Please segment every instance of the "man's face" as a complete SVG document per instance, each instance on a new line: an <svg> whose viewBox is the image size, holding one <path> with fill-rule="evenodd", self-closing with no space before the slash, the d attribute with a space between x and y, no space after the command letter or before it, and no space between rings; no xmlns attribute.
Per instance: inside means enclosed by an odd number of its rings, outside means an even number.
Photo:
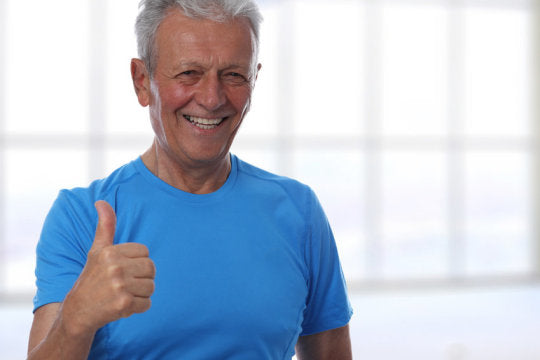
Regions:
<svg viewBox="0 0 540 360"><path fill-rule="evenodd" d="M188 18L179 10L174 10L163 20L156 34L156 68L152 79L145 77L148 91L138 96L141 104L150 106L150 116L159 146L174 161L196 166L223 160L228 153L231 144L249 107L253 88L258 69L254 64L255 60L251 30L248 21L244 19L228 23L220 23L208 20L199 20Z"/></svg>

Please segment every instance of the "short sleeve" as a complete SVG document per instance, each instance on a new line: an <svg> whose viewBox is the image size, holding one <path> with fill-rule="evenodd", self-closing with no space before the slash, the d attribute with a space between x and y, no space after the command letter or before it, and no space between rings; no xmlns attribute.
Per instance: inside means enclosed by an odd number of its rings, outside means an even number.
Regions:
<svg viewBox="0 0 540 360"><path fill-rule="evenodd" d="M325 214L315 194L311 192L309 209L308 238L305 245L306 260L309 273L309 286L305 312L300 336L308 335L345 326L349 321L353 312L348 299L346 285L340 263L338 253L333 234Z"/></svg>
<svg viewBox="0 0 540 360"><path fill-rule="evenodd" d="M36 271L35 269L37 291L34 300L34 310L46 304L56 302L62 302L75 283L85 264L88 250L91 247L96 220L92 216L68 191L62 190L52 206L46 218L36 250Z"/></svg>

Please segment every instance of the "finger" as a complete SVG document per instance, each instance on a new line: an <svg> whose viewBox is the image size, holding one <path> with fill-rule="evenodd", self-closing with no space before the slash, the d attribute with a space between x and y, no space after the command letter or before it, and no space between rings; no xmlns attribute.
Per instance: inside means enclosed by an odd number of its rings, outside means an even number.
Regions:
<svg viewBox="0 0 540 360"><path fill-rule="evenodd" d="M138 243L123 243L115 246L116 250L119 254L129 258L147 258L149 255L149 251L146 245Z"/></svg>
<svg viewBox="0 0 540 360"><path fill-rule="evenodd" d="M95 248L101 248L113 245L114 238L116 225L116 216L114 210L106 201L100 200L95 203L95 207L97 211L98 215L98 223L96 229L94 241L92 247Z"/></svg>
<svg viewBox="0 0 540 360"><path fill-rule="evenodd" d="M130 279L125 286L125 290L132 295L138 297L150 297L153 293L155 289L155 282L151 279Z"/></svg>
<svg viewBox="0 0 540 360"><path fill-rule="evenodd" d="M132 311L135 313L141 313L147 311L151 306L151 302L150 298L146 297L135 297L133 303L132 307Z"/></svg>
<svg viewBox="0 0 540 360"><path fill-rule="evenodd" d="M155 265L151 259L146 257L147 258L141 258L129 259L129 262L124 271L127 278L137 278L154 279L156 270L155 269Z"/></svg>

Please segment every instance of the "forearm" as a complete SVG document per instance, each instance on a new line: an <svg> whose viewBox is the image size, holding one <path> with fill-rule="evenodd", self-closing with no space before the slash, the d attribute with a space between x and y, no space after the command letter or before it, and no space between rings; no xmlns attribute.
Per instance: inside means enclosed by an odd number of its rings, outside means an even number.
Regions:
<svg viewBox="0 0 540 360"><path fill-rule="evenodd" d="M296 347L296 353L298 360L322 360L326 359L341 360L351 360L352 358L351 344L348 325L343 327L311 335L303 336L299 338Z"/></svg>
<svg viewBox="0 0 540 360"><path fill-rule="evenodd" d="M51 359L60 360L67 359L72 360L87 359L94 338L95 332L83 332L78 330L67 321L64 320L62 311L60 310L55 320L50 328L44 336L39 334L31 334L29 344L28 360L42 360ZM34 341L40 341L35 339L39 339L43 339L35 345Z"/></svg>

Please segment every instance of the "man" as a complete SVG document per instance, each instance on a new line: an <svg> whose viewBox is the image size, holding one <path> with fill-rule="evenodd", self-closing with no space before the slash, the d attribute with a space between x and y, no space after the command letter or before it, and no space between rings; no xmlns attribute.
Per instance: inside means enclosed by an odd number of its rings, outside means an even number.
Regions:
<svg viewBox="0 0 540 360"><path fill-rule="evenodd" d="M249 107L251 95L260 66L257 62L259 14L256 5L250 1L143 0L136 26L140 59L133 59L131 65L132 78L139 103L148 107L155 136L153 144L142 156L88 187L61 191L46 220L37 250L35 313L29 344L29 359L290 359L296 351L299 359L351 359L348 325L351 314L333 237L318 201L309 188L293 180L270 174L243 162L228 151Z"/></svg>

